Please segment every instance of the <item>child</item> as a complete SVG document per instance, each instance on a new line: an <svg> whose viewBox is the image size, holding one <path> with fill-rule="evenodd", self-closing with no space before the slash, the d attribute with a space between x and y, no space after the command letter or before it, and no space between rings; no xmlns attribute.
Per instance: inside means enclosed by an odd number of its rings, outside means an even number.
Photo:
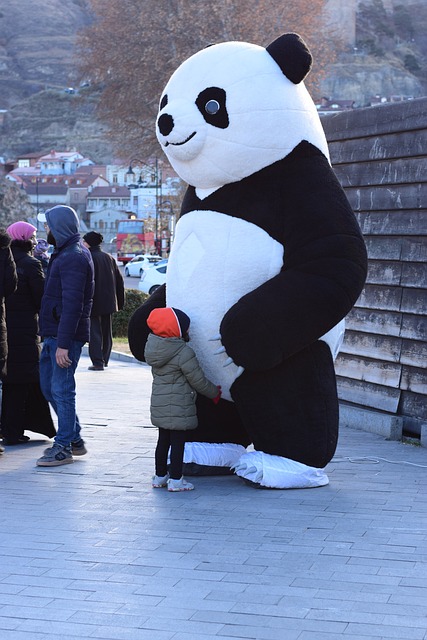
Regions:
<svg viewBox="0 0 427 640"><path fill-rule="evenodd" d="M150 409L152 423L159 428L158 441L155 454L155 474L152 480L152 488L167 487L169 491L187 491L195 488L182 477L182 471L186 431L197 428L196 402L197 392L210 398L217 404L221 395L221 389L206 378L196 358L194 351L187 343L189 339L188 332L191 320L183 311L169 307L153 309L146 321L152 332L148 338L145 349L145 361L152 367L153 383ZM167 472L167 458L170 446L170 476Z"/></svg>

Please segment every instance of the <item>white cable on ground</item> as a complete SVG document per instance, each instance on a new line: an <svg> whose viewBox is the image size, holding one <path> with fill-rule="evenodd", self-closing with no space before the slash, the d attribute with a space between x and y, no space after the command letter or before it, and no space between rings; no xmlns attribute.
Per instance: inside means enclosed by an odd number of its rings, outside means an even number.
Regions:
<svg viewBox="0 0 427 640"><path fill-rule="evenodd" d="M339 462L348 461L351 463L379 464L380 460L392 464L400 464L418 467L423 468L427 468L427 465L418 464L402 460L402 461L391 460L380 457L376 457L365 456L361 457L334 457L330 462Z"/></svg>

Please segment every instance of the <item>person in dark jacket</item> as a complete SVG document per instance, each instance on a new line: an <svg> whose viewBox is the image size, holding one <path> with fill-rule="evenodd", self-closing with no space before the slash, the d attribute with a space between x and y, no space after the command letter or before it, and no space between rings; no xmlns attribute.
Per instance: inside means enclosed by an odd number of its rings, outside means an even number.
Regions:
<svg viewBox="0 0 427 640"><path fill-rule="evenodd" d="M83 235L83 241L90 250L94 264L95 280L95 290L91 315L89 347L89 355L93 365L88 367L91 371L102 371L108 364L113 344L112 327L112 314L123 308L125 298L123 278L113 257L109 254L101 250L100 246L103 241L102 234L92 231Z"/></svg>
<svg viewBox="0 0 427 640"><path fill-rule="evenodd" d="M54 409L58 418L58 429L53 446L45 450L44 455L36 461L38 466L56 466L74 462L73 455L84 455L87 451L81 435L81 428L76 412L75 373L84 343L89 340L90 318L94 288L94 271L92 259L89 250L83 245L79 232L79 220L75 210L68 206L58 205L45 212L47 236L48 243L55 245L55 249L50 259L40 313L40 333L43 338L43 346L40 363L40 380L43 393Z"/></svg>
<svg viewBox="0 0 427 640"><path fill-rule="evenodd" d="M0 229L0 378L6 375L6 366L8 346L7 345L7 333L5 307L5 300L16 291L17 283L17 277L15 264L10 247L10 236L2 229ZM0 444L0 453L4 453L4 448Z"/></svg>
<svg viewBox="0 0 427 640"><path fill-rule="evenodd" d="M40 341L38 334L38 318L44 287L44 276L41 263L31 255L34 247L36 228L27 222L20 221L9 226L6 231L12 240L11 248L18 276L18 285L16 291L6 299L6 315L8 350L7 365L7 374L2 376L3 384L1 426L2 435L7 445L26 443L30 438L23 433L27 429L45 435L50 438L56 434L48 403L41 392L39 375Z"/></svg>
<svg viewBox="0 0 427 640"><path fill-rule="evenodd" d="M145 349L145 361L152 367L153 381L150 410L152 423L159 428L158 441L155 454L155 474L152 480L152 488L167 487L170 492L193 490L194 486L182 477L183 457L187 430L195 429L198 423L195 404L198 392L218 403L221 395L221 389L206 378L198 362L194 351L188 344L190 319L183 311L169 307L154 309L148 317L147 324L152 333L149 334ZM167 471L167 458L170 446L170 477Z"/></svg>

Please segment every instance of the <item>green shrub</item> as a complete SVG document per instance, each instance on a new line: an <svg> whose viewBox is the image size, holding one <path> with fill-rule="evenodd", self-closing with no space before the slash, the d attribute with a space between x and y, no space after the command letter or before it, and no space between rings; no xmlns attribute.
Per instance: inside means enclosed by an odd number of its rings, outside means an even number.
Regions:
<svg viewBox="0 0 427 640"><path fill-rule="evenodd" d="M123 309L113 315L112 323L113 337L127 337L127 333L129 320L135 310L141 306L147 299L149 295L134 289L126 289L125 294L125 303Z"/></svg>

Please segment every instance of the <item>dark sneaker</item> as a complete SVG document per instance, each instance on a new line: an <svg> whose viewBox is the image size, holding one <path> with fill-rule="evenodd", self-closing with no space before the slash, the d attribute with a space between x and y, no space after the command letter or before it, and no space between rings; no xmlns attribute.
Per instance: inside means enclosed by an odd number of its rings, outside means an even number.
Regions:
<svg viewBox="0 0 427 640"><path fill-rule="evenodd" d="M81 456L86 454L87 450L85 446L85 443L83 439L80 439L79 441L71 443L71 452L73 456Z"/></svg>
<svg viewBox="0 0 427 640"><path fill-rule="evenodd" d="M30 440L31 439L27 436L23 435L18 438L10 439L12 438L3 437L3 441L2 439L3 445L9 446L25 444L29 442Z"/></svg>
<svg viewBox="0 0 427 640"><path fill-rule="evenodd" d="M39 466L58 466L66 464L73 463L74 461L70 450L57 443L56 442L53 446L45 450L43 456L37 460L36 465Z"/></svg>
<svg viewBox="0 0 427 640"><path fill-rule="evenodd" d="M88 367L88 370L93 371L102 371L104 370L104 366L97 366L93 365Z"/></svg>

